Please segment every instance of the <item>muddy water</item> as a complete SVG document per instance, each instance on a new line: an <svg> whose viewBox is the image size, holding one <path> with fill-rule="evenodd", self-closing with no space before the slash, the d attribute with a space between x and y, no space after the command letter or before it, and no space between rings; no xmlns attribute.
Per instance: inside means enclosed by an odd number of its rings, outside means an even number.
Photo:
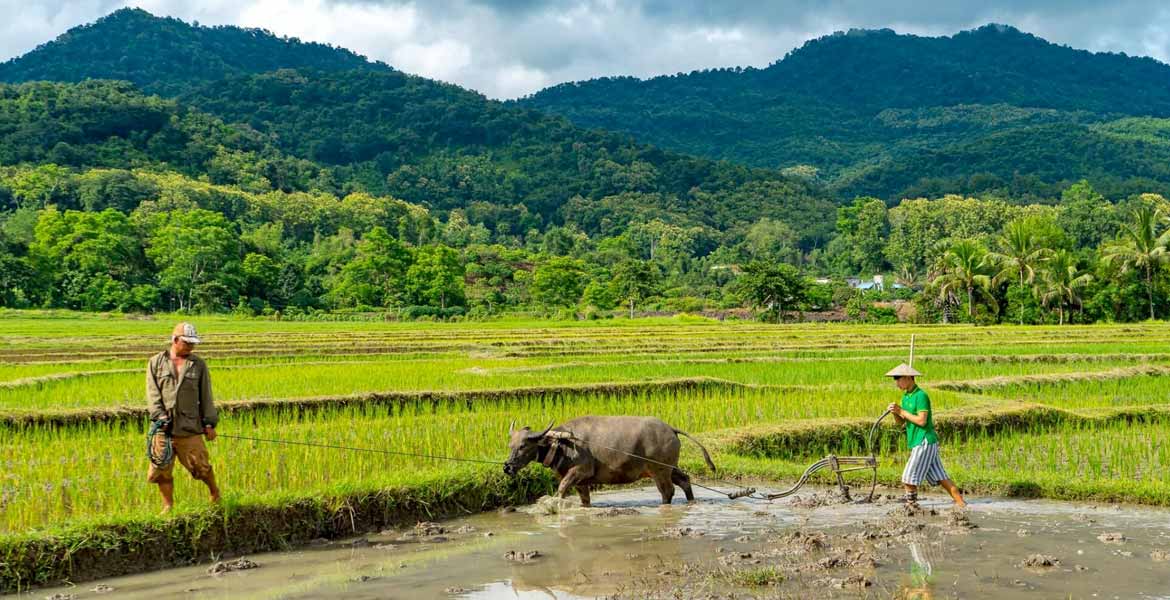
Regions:
<svg viewBox="0 0 1170 600"><path fill-rule="evenodd" d="M76 587L36 591L34 597L116 598L493 598L698 597L1112 598L1170 598L1170 510L976 498L967 514L970 524L950 515L942 497L925 497L922 514L907 515L894 503L808 507L810 495L771 503L749 500L730 501L702 493L697 503L658 507L654 489L624 490L594 495L594 509L563 505L555 515L550 504L473 516L426 527L373 533L359 539L320 544L296 551L249 556L259 567L211 575L206 565L87 583ZM1055 560L1056 566L1024 566L1035 553ZM783 582L762 581L752 575L782 572Z"/></svg>

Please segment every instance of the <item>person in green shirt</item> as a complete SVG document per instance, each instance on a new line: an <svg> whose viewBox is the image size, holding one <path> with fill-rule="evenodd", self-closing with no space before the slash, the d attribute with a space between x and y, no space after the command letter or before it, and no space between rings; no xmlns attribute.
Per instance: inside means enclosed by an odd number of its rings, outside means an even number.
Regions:
<svg viewBox="0 0 1170 600"><path fill-rule="evenodd" d="M929 483L941 485L951 496L956 506L965 507L966 503L958 489L947 475L939 456L939 441L933 425L933 417L929 396L916 384L915 377L922 375L910 365L901 364L887 373L904 393L900 403L890 403L889 409L897 424L906 426L907 446L911 454L902 475L902 482L906 491L905 500L909 503L917 502L917 488L924 479Z"/></svg>

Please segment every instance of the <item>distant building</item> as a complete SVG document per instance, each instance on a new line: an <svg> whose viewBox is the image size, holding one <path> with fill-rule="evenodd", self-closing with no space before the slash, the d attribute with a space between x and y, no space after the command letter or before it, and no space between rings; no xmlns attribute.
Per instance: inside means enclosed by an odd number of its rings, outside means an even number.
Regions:
<svg viewBox="0 0 1170 600"><path fill-rule="evenodd" d="M878 274L873 276L871 280L864 280L859 277L848 277L844 278L844 282L851 288L866 291L874 290L883 292L886 288L883 275ZM828 277L818 277L812 280L814 283L822 285L832 284L834 280ZM897 283L892 283L892 289L902 289L907 286Z"/></svg>
<svg viewBox="0 0 1170 600"><path fill-rule="evenodd" d="M846 283L852 288L867 291L873 290L878 291L884 291L885 287L884 276L880 274L875 274L871 280L863 280L858 277L850 277L846 278ZM892 283L892 289L901 289L906 286L897 283Z"/></svg>
<svg viewBox="0 0 1170 600"><path fill-rule="evenodd" d="M725 265L712 265L709 270L718 272L721 271L726 271L739 276L743 272L739 264L727 264Z"/></svg>

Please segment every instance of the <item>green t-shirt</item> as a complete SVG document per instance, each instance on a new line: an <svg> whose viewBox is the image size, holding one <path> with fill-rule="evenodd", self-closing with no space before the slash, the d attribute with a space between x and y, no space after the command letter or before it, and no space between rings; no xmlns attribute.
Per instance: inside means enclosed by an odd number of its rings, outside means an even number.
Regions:
<svg viewBox="0 0 1170 600"><path fill-rule="evenodd" d="M901 408L912 415L916 415L920 411L924 410L929 411L924 428L910 422L906 422L907 446L910 450L924 442L931 443L938 443L938 438L933 426L933 414L929 398L921 388L915 386L912 390L905 392L901 401Z"/></svg>

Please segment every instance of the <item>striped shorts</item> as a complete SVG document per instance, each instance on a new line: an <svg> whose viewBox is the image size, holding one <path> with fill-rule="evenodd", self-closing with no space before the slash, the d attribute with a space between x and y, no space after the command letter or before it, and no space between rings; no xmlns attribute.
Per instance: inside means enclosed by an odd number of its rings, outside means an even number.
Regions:
<svg viewBox="0 0 1170 600"><path fill-rule="evenodd" d="M939 454L939 443L922 443L911 450L911 454L901 477L902 483L918 486L924 478L932 485L936 485L941 481L949 478L942 464Z"/></svg>

